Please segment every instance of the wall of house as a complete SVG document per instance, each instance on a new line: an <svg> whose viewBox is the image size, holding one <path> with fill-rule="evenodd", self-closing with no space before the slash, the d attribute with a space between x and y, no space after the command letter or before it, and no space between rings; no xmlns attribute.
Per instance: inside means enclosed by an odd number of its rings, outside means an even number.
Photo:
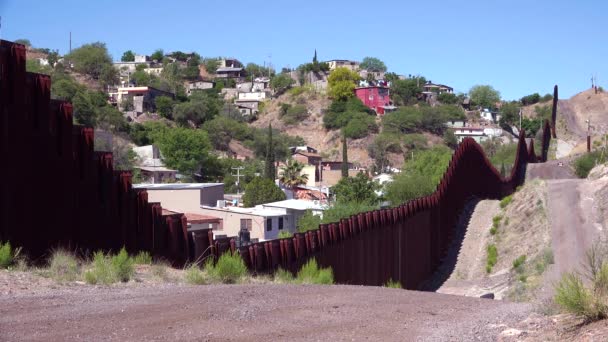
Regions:
<svg viewBox="0 0 608 342"><path fill-rule="evenodd" d="M217 206L217 201L224 200L224 188L223 184L217 184L219 185L209 186L204 188L200 190L200 205L211 206Z"/></svg>
<svg viewBox="0 0 608 342"><path fill-rule="evenodd" d="M308 180L306 184L308 186L315 186L317 181L316 177L317 173L317 166L313 165L308 165L303 167L302 171L300 172L302 175L306 175L308 176Z"/></svg>
<svg viewBox="0 0 608 342"><path fill-rule="evenodd" d="M150 202L160 202L163 207L170 210L183 213L200 213L201 189L171 190L165 190L147 189L148 197Z"/></svg>
<svg viewBox="0 0 608 342"><path fill-rule="evenodd" d="M201 208L196 212L204 215L208 215L220 218L222 220L218 230L214 231L214 235L238 236L242 219L252 219L252 228L250 232L250 239L256 239L265 240L265 217L250 214L240 213L218 208Z"/></svg>
<svg viewBox="0 0 608 342"><path fill-rule="evenodd" d="M262 100L266 98L266 93L264 92L251 92L247 93L238 93L238 99L241 100Z"/></svg>
<svg viewBox="0 0 608 342"><path fill-rule="evenodd" d="M342 175L341 170L324 170L322 173L322 185L325 186L330 186L330 187L335 185L339 182L342 177ZM354 177L361 171L357 170L349 170L348 173L349 173L349 177Z"/></svg>

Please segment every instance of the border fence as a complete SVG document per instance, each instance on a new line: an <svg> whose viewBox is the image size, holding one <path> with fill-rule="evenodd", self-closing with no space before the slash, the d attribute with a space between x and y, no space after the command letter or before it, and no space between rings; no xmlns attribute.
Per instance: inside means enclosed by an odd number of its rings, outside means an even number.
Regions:
<svg viewBox="0 0 608 342"><path fill-rule="evenodd" d="M468 137L458 146L440 183L431 195L415 199L396 207L357 214L334 223L320 225L318 230L296 233L293 237L262 242L237 248L235 238L213 239L212 231L204 230L191 234L187 232L186 218L180 214L164 215L160 203L149 203L146 191L132 189L131 172L113 170L111 153L93 151L93 129L73 124L71 104L50 99L50 76L25 72L25 46L0 40L0 148L3 164L0 168L0 240L9 240L13 245L23 247L31 256L40 257L56 246L85 250L117 250L124 246L132 253L142 250L149 251L153 256L165 258L177 266L209 256L217 257L225 252L238 252L253 273L271 273L280 267L295 273L310 258L316 258L321 267L332 267L336 282L345 284L382 285L390 279L400 282L405 288L415 289L431 277L440 264L454 238L460 214L472 198L498 199L510 194L524 182L527 164L546 161L555 122L557 98L553 102L552 122L545 121L540 155L535 154L533 141L526 143L525 132L520 132L515 163L508 177L503 178L490 162L479 145Z"/></svg>

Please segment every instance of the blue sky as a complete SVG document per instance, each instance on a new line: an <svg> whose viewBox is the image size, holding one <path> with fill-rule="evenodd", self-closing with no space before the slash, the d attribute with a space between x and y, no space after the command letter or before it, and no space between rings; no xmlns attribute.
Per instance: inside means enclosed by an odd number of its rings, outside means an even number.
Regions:
<svg viewBox="0 0 608 342"><path fill-rule="evenodd" d="M71 30L73 47L96 41L105 42L114 59L119 59L123 52L129 49L141 54L151 54L155 49L195 51L204 56L235 56L245 63L252 62L262 64L269 61L278 69L285 66L294 67L311 60L316 48L320 60L339 59L361 59L366 56L373 56L385 61L389 69L400 74L420 74L435 82L451 85L458 92L467 92L474 84L490 84L500 91L504 99L516 99L533 92L550 93L554 84L560 86L560 97L568 97L590 87L591 75L596 74L600 85L608 86L608 43L608 1L596 0L567 1L519 0L351 1L220 0L180 1L124 1L0 0L0 14L2 18L1 39L29 38L34 46L59 49L61 54L67 52Z"/></svg>

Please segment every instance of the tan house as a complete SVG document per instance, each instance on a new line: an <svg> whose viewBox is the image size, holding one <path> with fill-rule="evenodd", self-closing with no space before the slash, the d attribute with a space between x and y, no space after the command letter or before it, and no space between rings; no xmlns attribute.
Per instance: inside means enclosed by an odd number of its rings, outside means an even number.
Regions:
<svg viewBox="0 0 608 342"><path fill-rule="evenodd" d="M186 213L203 214L200 210L201 206L216 206L219 201L224 202L224 187L223 183L172 183L170 184L136 184L132 186L137 189L143 189L147 190L149 202L160 202L163 208L182 213Z"/></svg>
<svg viewBox="0 0 608 342"><path fill-rule="evenodd" d="M353 71L358 71L360 63L356 61L346 60L331 60L326 62L329 66L330 71L332 71L336 69L336 68L343 67Z"/></svg>

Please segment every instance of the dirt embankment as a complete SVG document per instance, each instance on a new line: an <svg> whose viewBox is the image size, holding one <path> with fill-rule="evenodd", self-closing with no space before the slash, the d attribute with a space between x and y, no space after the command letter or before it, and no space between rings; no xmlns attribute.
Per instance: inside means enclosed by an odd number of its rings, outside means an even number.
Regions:
<svg viewBox="0 0 608 342"><path fill-rule="evenodd" d="M542 285L540 279L546 265L542 265L542 272L536 269L536 265L544 263L544 255L550 247L550 230L546 213L546 182L537 180L527 183L524 187L514 194L512 202L502 210L497 200L485 200L478 203L470 218L453 273L437 292L477 297L492 292L496 299L528 300L532 298L537 288ZM497 248L496 263L488 273L487 265L488 255L487 249L491 244ZM513 269L513 261L523 255L527 258L523 267L519 272Z"/></svg>

